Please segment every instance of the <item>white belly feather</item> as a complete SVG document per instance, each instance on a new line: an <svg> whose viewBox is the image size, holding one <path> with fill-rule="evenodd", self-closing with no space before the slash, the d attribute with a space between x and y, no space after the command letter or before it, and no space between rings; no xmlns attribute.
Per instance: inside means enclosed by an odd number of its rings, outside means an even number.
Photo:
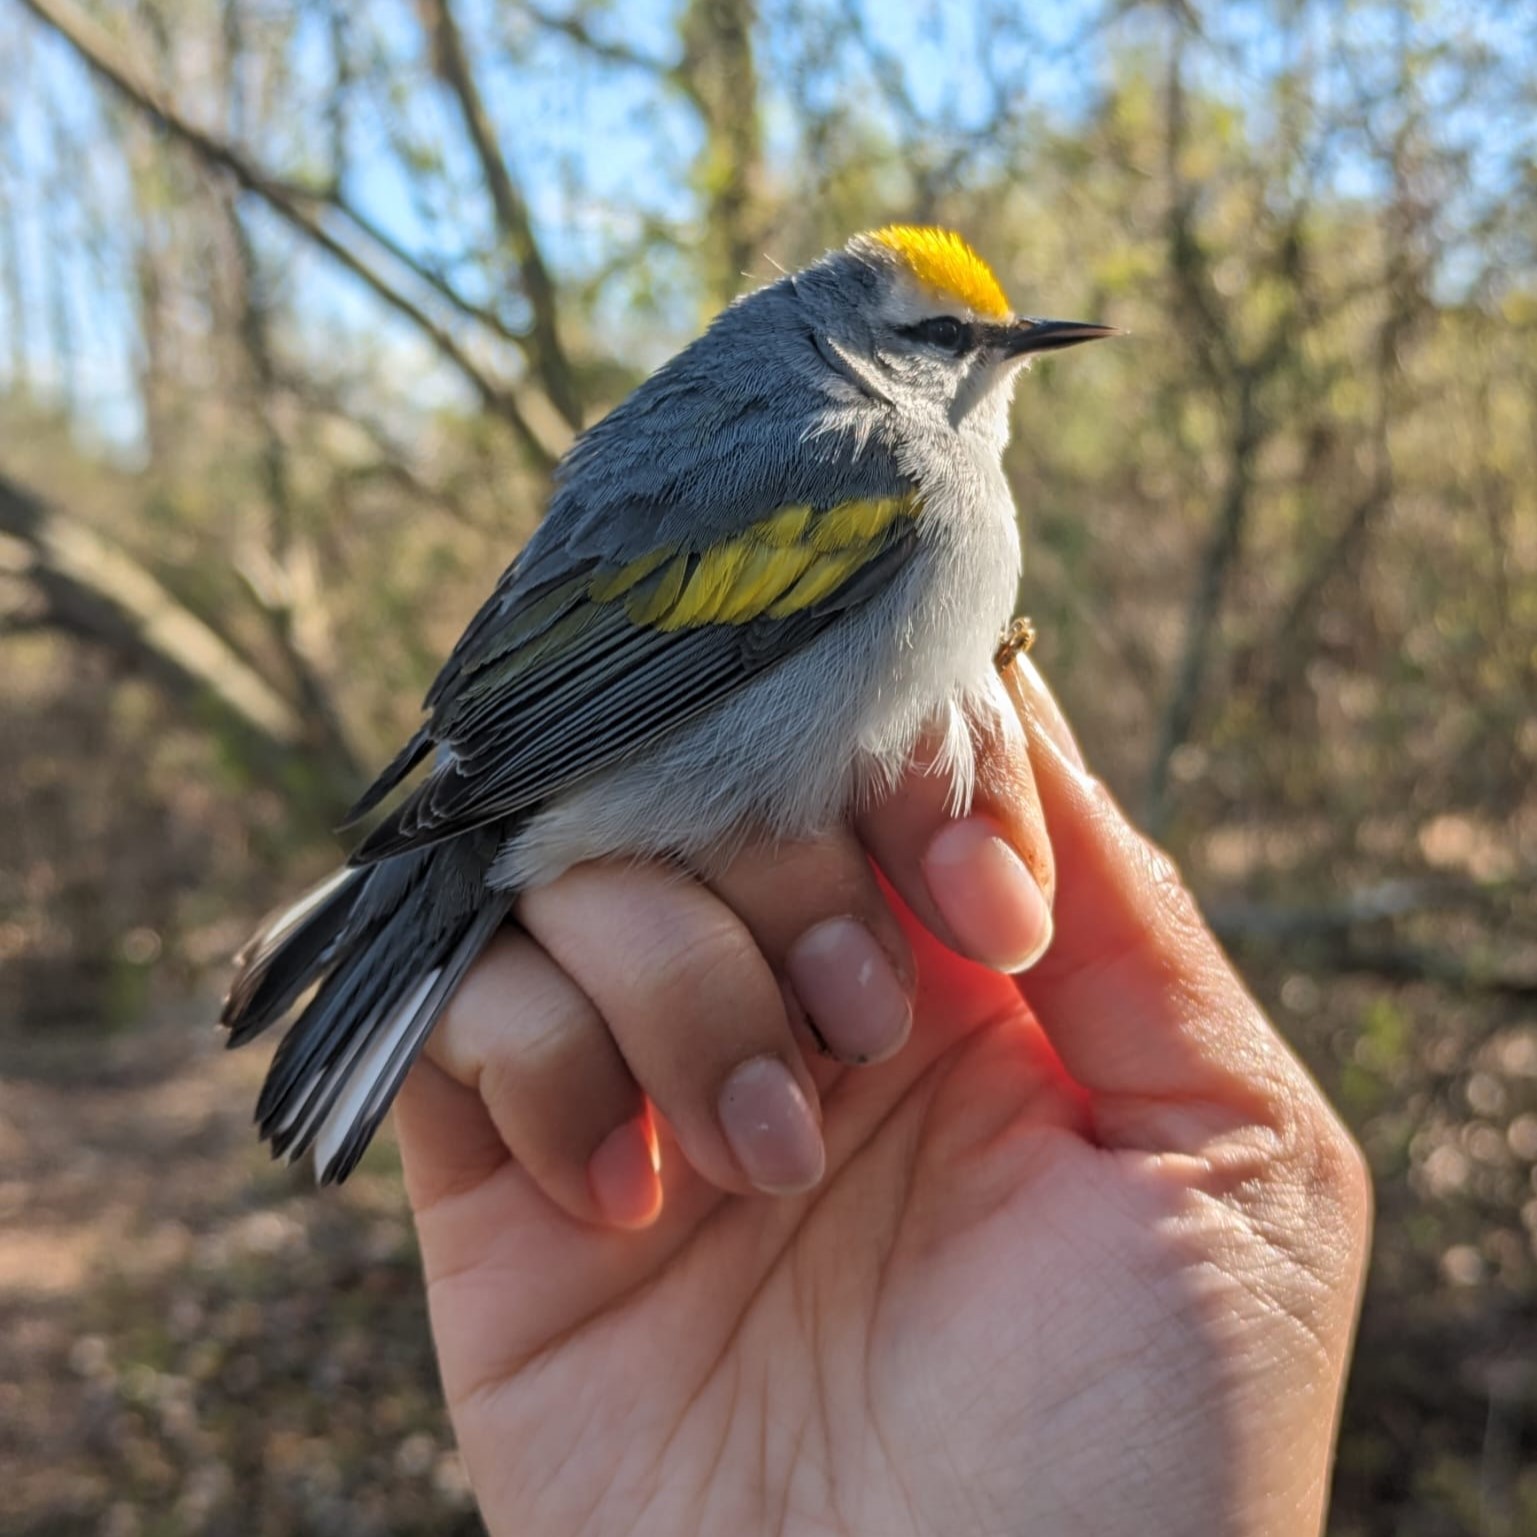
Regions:
<svg viewBox="0 0 1537 1537"><path fill-rule="evenodd" d="M998 709L991 656L1014 603L1021 564L1013 504L997 465L962 462L948 466L944 482L923 486L922 546L911 567L884 593L717 708L676 731L666 742L592 777L537 814L506 843L492 871L491 885L503 888L544 884L577 862L606 857L674 856L709 868L753 837L805 838L845 815L855 797L892 780L929 733L937 743L936 764L950 775L956 808L969 806L974 778L971 723L984 724Z"/></svg>

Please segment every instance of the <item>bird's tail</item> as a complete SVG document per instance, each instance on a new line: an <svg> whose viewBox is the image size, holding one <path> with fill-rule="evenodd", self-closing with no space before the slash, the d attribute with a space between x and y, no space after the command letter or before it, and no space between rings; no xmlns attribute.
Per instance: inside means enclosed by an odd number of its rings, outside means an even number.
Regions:
<svg viewBox="0 0 1537 1537"><path fill-rule="evenodd" d="M231 1047L243 1045L286 1014L308 989L319 986L280 1044L259 1097L256 1115L262 1137L292 1161L315 1147L317 1179L323 1184L344 1180L362 1155L455 987L508 912L513 896L489 891L484 882L499 840L480 831L362 867L345 867L263 925L237 957L237 971L221 1016Z"/></svg>

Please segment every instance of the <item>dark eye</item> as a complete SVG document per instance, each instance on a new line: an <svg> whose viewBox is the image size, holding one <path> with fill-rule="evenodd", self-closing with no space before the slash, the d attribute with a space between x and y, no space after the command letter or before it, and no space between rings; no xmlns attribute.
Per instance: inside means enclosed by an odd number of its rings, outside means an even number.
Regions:
<svg viewBox="0 0 1537 1537"><path fill-rule="evenodd" d="M921 341L955 353L965 350L970 344L970 329L961 321L951 316L940 316L924 320L908 328L908 334Z"/></svg>

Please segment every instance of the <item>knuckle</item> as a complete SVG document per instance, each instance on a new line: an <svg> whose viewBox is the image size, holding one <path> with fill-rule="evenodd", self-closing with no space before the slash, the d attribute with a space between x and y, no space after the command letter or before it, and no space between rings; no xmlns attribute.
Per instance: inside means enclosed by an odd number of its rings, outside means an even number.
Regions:
<svg viewBox="0 0 1537 1537"><path fill-rule="evenodd" d="M1323 1200L1336 1209L1352 1231L1364 1233L1370 1229L1373 1200L1372 1178L1369 1164L1363 1149L1324 1100L1319 1096L1320 1121L1310 1162L1310 1184Z"/></svg>
<svg viewBox="0 0 1537 1537"><path fill-rule="evenodd" d="M1288 1061L1269 1090L1270 1112L1267 1119L1275 1137L1277 1182L1292 1192L1294 1226L1309 1237L1316 1249L1346 1261L1364 1249L1370 1230L1373 1199L1371 1174L1364 1152L1311 1079L1297 1063Z"/></svg>
<svg viewBox="0 0 1537 1537"><path fill-rule="evenodd" d="M600 1039L601 1023L595 1011L587 1003L570 1000L559 1006L524 1019L521 1028L507 1033L506 1046L488 1061L486 1069L504 1077L547 1079L577 1071L593 1056L593 1046Z"/></svg>
<svg viewBox="0 0 1537 1537"><path fill-rule="evenodd" d="M723 1000L752 1001L758 974L765 969L759 950L747 931L725 912L696 923L686 935L682 935L653 974L660 997L670 1005L684 1007L691 1013L717 1009Z"/></svg>
<svg viewBox="0 0 1537 1537"><path fill-rule="evenodd" d="M1136 856L1140 869L1140 876L1160 907L1170 914L1184 918L1194 918L1196 911L1195 904L1172 857L1158 845L1140 834L1136 838Z"/></svg>
<svg viewBox="0 0 1537 1537"><path fill-rule="evenodd" d="M1167 851L1138 833L1134 841L1134 854L1139 882L1147 896L1146 910L1151 920L1151 929L1158 934L1160 948L1188 958L1202 953L1213 942L1205 919L1178 866Z"/></svg>
<svg viewBox="0 0 1537 1537"><path fill-rule="evenodd" d="M509 1009L504 1008L495 1027L484 1032L479 1072L479 1089L484 1102L521 1121L538 1118L544 1105L551 1104L563 1115L578 1086L585 1098L593 1098L601 1085L624 1078L604 1023L597 1010L579 990L560 979L532 977Z"/></svg>

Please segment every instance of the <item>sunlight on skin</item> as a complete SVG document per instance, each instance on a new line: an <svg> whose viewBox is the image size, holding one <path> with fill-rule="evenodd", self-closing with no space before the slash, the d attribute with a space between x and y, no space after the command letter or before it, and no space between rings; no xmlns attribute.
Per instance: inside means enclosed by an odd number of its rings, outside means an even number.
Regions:
<svg viewBox="0 0 1537 1537"><path fill-rule="evenodd" d="M662 1206L643 1232L597 1227L564 1214L513 1161L480 1095L432 1063L419 1067L399 1105L401 1136L446 1390L468 1468L493 1533L990 1532L1007 1529L1291 1533L1317 1529L1364 1255L1368 1201L1358 1153L1235 978L1171 874L1084 773L1050 700L1023 674L1013 681L1030 748L1010 735L993 759L981 810L1055 887L1056 942L1023 982L958 958L903 911L919 977L912 1039L893 1059L869 1068L813 1062L827 1145L827 1177L808 1195L783 1199L726 1194L695 1173L660 1126ZM896 888L935 929L968 928L965 890L927 891L921 855L942 823L919 774L861 828ZM509 994L472 991L447 1022L446 1033L493 1028ZM1057 861L1035 844L1049 823ZM435 1061L459 1067L450 1040Z"/></svg>

